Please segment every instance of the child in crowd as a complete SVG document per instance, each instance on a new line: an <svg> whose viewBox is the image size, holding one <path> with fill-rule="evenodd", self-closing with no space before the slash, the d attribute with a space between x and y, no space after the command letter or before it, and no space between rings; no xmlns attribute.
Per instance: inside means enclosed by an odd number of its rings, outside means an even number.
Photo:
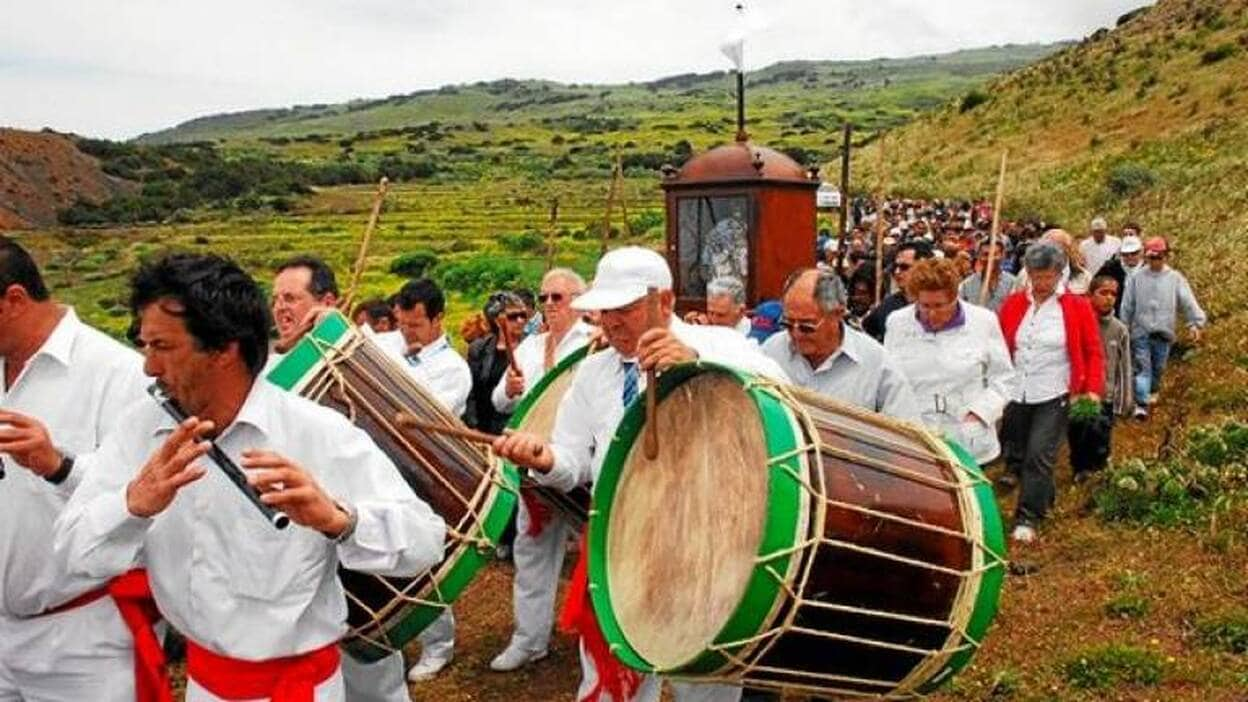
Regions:
<svg viewBox="0 0 1248 702"><path fill-rule="evenodd" d="M1115 316L1115 307L1119 292L1119 284L1111 275L1099 275L1092 280L1088 292L1092 306L1098 316L1105 364L1106 381L1100 416L1092 419L1071 422L1068 429L1072 470L1077 480L1106 466L1111 450L1111 439L1115 416L1129 416L1134 406L1132 364L1130 336L1126 325Z"/></svg>

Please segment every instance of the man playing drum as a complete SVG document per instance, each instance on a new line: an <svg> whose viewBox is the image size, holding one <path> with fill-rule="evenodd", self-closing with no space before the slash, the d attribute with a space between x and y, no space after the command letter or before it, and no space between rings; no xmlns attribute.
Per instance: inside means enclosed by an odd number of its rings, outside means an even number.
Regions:
<svg viewBox="0 0 1248 702"><path fill-rule="evenodd" d="M87 699L122 702L136 699L134 638L118 608L137 604L108 596L121 594L116 584L110 590L103 577L68 574L65 562L55 557L48 536L66 501L81 481L86 470L76 464L74 456L94 450L106 433L115 427L123 408L143 396L141 360L133 351L79 321L73 310L57 304L50 296L40 271L26 250L10 239L0 237L0 407L0 574L0 700L78 701Z"/></svg>
<svg viewBox="0 0 1248 702"><path fill-rule="evenodd" d="M514 670L547 656L553 622L555 598L568 534L568 525L554 511L522 492L522 500L518 509L513 557L515 568L513 591L515 630L506 649L491 661L491 669L502 672ZM581 321L571 304L584 290L585 284L580 275L567 268L554 268L543 277L538 298L547 327L547 332L527 337L516 349L515 356L520 373L509 370L493 391L492 400L497 411L508 414L513 413L521 397L530 392L555 365L587 343L593 328Z"/></svg>
<svg viewBox="0 0 1248 702"><path fill-rule="evenodd" d="M364 331L386 351L398 359L416 381L457 417L464 414L472 385L471 372L467 363L451 345L443 329L445 298L440 288L430 279L409 280L396 295L394 309L398 324L398 330L380 334ZM455 636L455 622L452 610L448 607L442 615L419 635L422 648L420 660L408 671L408 681L419 682L433 678L453 659Z"/></svg>
<svg viewBox="0 0 1248 702"><path fill-rule="evenodd" d="M663 257L650 250L627 246L608 253L599 262L591 289L572 303L575 310L601 310L602 328L611 347L584 360L578 369L571 386L560 406L551 442L530 434L517 433L498 438L493 447L498 455L536 472L536 481L566 491L594 481L624 410L644 389L645 370L661 371L679 363L701 360L722 363L783 380L784 374L773 362L760 354L746 338L728 328L688 325L675 318L671 274ZM613 658L604 643L583 587L579 598L571 594L561 618L574 625L580 635L582 676L576 699L622 702L626 700L658 700L660 681L652 676L641 679ZM678 700L737 700L740 696L739 686L677 684L675 688ZM650 329L647 320L647 289L658 289L659 325Z"/></svg>
<svg viewBox="0 0 1248 702"><path fill-rule="evenodd" d="M919 423L921 415L910 385L902 372L880 344L865 334L845 324L846 294L840 279L834 274L813 269L795 272L786 284L783 298L785 331L772 336L762 345L762 351L779 365L796 385L869 410Z"/></svg>
<svg viewBox="0 0 1248 702"><path fill-rule="evenodd" d="M190 417L178 424L154 403L142 402L129 410L98 451L83 459L91 466L55 527L56 546L76 575L109 576L145 564L157 604L171 624L188 637L188 700L276 698L301 702L344 700L337 642L345 631L346 604L336 568L393 575L413 575L441 560L446 525L405 486L394 466L367 436L339 414L256 378L266 361L270 318L258 286L233 263L216 256L174 255L141 267L134 277L130 305L145 358L144 369ZM284 512L296 524L285 530L274 529L221 470L204 468L210 448L240 462L263 504Z"/></svg>

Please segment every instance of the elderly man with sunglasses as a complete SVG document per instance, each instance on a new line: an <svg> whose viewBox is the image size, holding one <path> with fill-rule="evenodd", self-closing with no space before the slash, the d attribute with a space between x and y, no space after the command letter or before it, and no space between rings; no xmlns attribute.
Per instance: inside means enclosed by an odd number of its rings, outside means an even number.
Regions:
<svg viewBox="0 0 1248 702"><path fill-rule="evenodd" d="M784 331L774 335L763 344L762 351L779 365L796 385L875 412L920 423L921 415L910 385L897 364L875 340L845 324L846 292L839 278L834 274L813 269L806 269L794 273L786 284L783 296L784 317L781 324Z"/></svg>
<svg viewBox="0 0 1248 702"><path fill-rule="evenodd" d="M501 672L513 671L547 656L554 619L554 605L569 529L567 522L523 491L517 517L513 556L515 571L513 583L513 605L515 629L507 647L490 662L490 669ZM519 373L509 368L492 392L492 400L499 413L512 414L522 397L533 389L549 371L565 358L588 343L593 327L580 320L579 313L571 307L572 301L584 291L585 283L580 275L568 268L554 268L543 277L538 298L547 327L543 333L527 337L514 351Z"/></svg>

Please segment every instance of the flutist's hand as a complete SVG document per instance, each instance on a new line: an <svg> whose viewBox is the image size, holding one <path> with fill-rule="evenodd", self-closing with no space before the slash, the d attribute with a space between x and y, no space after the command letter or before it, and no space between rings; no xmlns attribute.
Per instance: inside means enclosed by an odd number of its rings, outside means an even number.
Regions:
<svg viewBox="0 0 1248 702"><path fill-rule="evenodd" d="M532 434L518 432L503 434L494 440L492 447L495 454L519 466L545 473L550 471L554 465L554 456L547 442Z"/></svg>
<svg viewBox="0 0 1248 702"><path fill-rule="evenodd" d="M0 411L0 453L8 454L20 464L41 477L50 476L59 469L62 458L61 454L55 449L45 426L35 418L12 411Z"/></svg>
<svg viewBox="0 0 1248 702"><path fill-rule="evenodd" d="M248 482L258 490L262 502L285 513L296 523L320 532L331 538L336 538L350 526L350 516L328 495L308 472L299 465L282 455L267 450L249 449L242 453L241 467L245 469Z"/></svg>
<svg viewBox="0 0 1248 702"><path fill-rule="evenodd" d="M182 487L204 476L205 470L193 462L206 454L212 444L200 439L214 428L212 422L190 417L177 426L162 445L148 460L134 479L127 485L126 496L127 509L133 515L146 518L151 517L165 510Z"/></svg>

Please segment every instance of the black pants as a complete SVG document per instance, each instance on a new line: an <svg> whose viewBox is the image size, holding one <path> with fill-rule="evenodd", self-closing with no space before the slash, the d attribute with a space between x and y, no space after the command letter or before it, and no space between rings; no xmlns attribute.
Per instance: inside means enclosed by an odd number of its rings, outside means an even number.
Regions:
<svg viewBox="0 0 1248 702"><path fill-rule="evenodd" d="M1112 432L1115 420L1112 401L1102 403L1100 416L1088 421L1070 423L1067 434L1070 450L1070 458L1073 474L1098 471L1105 468L1111 453Z"/></svg>
<svg viewBox="0 0 1248 702"><path fill-rule="evenodd" d="M1007 469L1019 476L1020 491L1015 522L1031 524L1043 519L1054 503L1056 495L1054 469L1061 440L1067 432L1069 399L1064 395L1049 401L1035 404L1011 403L1005 409L1001 430L1002 445Z"/></svg>

